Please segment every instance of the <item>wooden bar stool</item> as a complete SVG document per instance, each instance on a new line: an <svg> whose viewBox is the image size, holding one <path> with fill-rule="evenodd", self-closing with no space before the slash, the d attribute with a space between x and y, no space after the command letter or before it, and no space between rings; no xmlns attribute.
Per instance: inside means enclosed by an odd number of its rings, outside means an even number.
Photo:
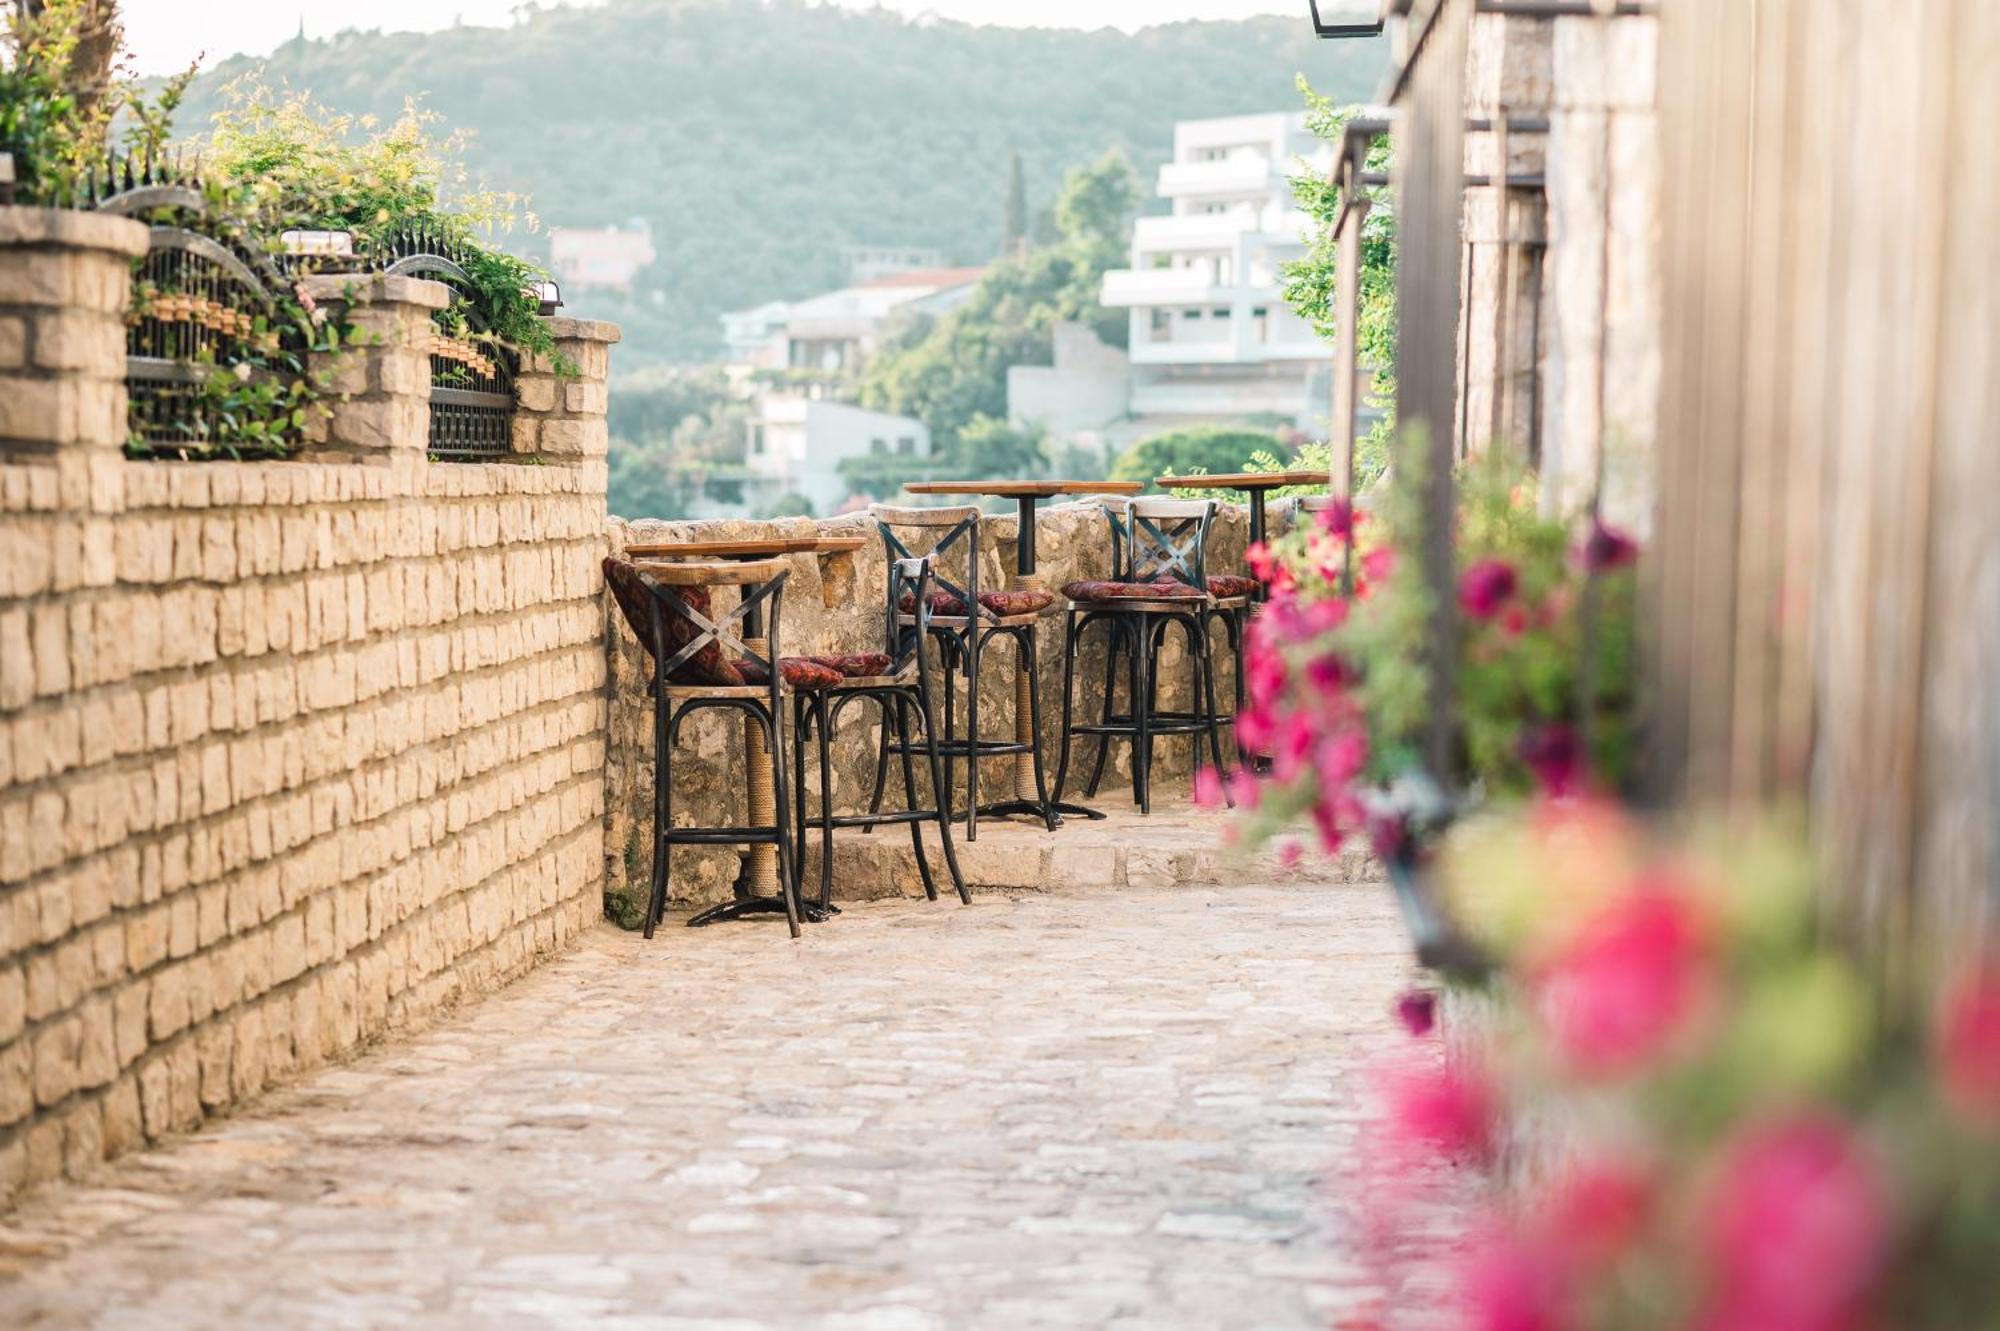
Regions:
<svg viewBox="0 0 2000 1331"><path fill-rule="evenodd" d="M1085 794L1096 794L1112 738L1126 738L1132 743L1133 796L1142 813L1149 813L1153 741L1167 734L1193 737L1197 765L1204 736L1215 767L1222 768L1220 733L1224 720L1217 703L1211 647L1213 625L1223 623L1232 651L1240 640L1234 621L1254 590L1253 578L1207 573L1207 544L1217 508L1212 500L1144 499L1103 505L1112 541L1113 578L1073 581L1062 588L1066 606L1062 743L1055 782L1058 799L1065 788L1073 739L1094 735L1099 745ZM1104 697L1097 722L1074 720L1075 663L1086 630L1096 623L1106 626ZM1157 707L1157 659L1172 626L1184 632L1191 667L1193 695L1187 710L1162 710ZM1115 699L1121 657L1126 660L1129 702L1126 711L1117 711Z"/></svg>
<svg viewBox="0 0 2000 1331"><path fill-rule="evenodd" d="M926 633L939 644L946 682L943 724L935 742L948 774L953 759L965 760L968 787L967 840L976 841L978 817L1023 814L1039 817L1052 832L1060 820L1049 797L1043 770L1036 629L1041 613L1056 599L1050 592L1029 586L996 591L979 588L981 511L978 507L908 508L876 504L871 507L891 562L932 555L935 587L928 592L930 615ZM1009 741L981 738L979 722L980 666L993 638L1010 639L1021 683L1016 688L1016 710L1025 699L1029 722ZM1017 779L1014 798L982 807L979 802L979 762L985 758L1028 755L1034 788ZM889 756L899 749L885 734L878 756L876 790L870 812L878 809ZM915 628L917 605L913 591L903 591L896 605L899 628ZM956 727L954 674L962 674L968 687L964 735ZM950 784L941 797L948 817L953 816ZM930 542L928 551L914 551L903 538Z"/></svg>
<svg viewBox="0 0 2000 1331"><path fill-rule="evenodd" d="M666 910L672 845L773 845L779 860L777 896L748 895L701 912L689 921L690 926L760 914L783 912L793 937L800 935L799 876L791 845L782 704L787 695L824 690L837 682L837 671L807 659L779 655L782 590L789 573L782 559L635 562L608 556L603 565L606 578L626 619L653 661L655 776L655 828L651 892L643 932L649 939ZM748 757L769 760L769 783L745 782L772 791L772 807L752 797L749 825L677 829L672 822L672 759L683 723L705 709L741 712L760 740ZM740 603L720 620L713 618L713 588L730 585L742 588ZM735 628L761 612L765 618L763 641L754 650Z"/></svg>
<svg viewBox="0 0 2000 1331"><path fill-rule="evenodd" d="M808 737L816 737L819 775L821 848L819 908L830 915L834 829L854 827L871 832L878 824L907 824L926 897L936 901L938 893L921 826L935 821L953 887L966 905L972 901L955 856L948 814L949 789L940 755L930 686L929 649L934 556L888 562L885 651L817 656L813 659L838 671L841 677L827 690L801 691L794 695L795 776L798 856L803 863L807 817L805 745ZM834 816L831 803L830 738L847 706L865 699L879 706L885 748L900 754L905 808L899 812L881 812L887 762L879 763L868 813ZM921 801L912 753L922 749L933 796L928 807ZM913 624L904 627L900 607L907 595L915 607ZM922 745L913 740L912 713L921 727Z"/></svg>

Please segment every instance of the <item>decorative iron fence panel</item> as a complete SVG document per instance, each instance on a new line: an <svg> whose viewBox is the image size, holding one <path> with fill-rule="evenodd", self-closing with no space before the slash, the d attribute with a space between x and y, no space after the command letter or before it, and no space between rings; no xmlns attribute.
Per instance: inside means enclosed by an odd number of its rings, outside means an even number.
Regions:
<svg viewBox="0 0 2000 1331"><path fill-rule="evenodd" d="M232 441L228 410L207 389L211 375L268 373L249 367L254 358L304 357L300 333L275 316L286 279L271 255L234 230L181 162L108 162L102 182L92 179L87 190L96 210L149 222L149 246L133 277L134 300L128 315L126 374L131 438L136 454L175 457L282 453L295 439Z"/></svg>
<svg viewBox="0 0 2000 1331"><path fill-rule="evenodd" d="M434 330L430 349L431 397L428 447L433 456L446 461L489 461L511 456L518 358L512 350L487 337L490 328L480 305L480 291L462 264L466 254L459 244L434 234L404 231L388 241L376 259L385 273L421 277L443 283L454 295L451 306L433 316Z"/></svg>

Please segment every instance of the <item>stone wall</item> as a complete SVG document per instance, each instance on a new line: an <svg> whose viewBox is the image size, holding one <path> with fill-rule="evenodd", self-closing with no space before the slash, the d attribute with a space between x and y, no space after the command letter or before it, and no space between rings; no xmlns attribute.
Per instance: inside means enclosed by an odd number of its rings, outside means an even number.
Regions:
<svg viewBox="0 0 2000 1331"><path fill-rule="evenodd" d="M793 556L781 624L784 654L879 649L884 640L885 555L876 527L864 514L826 520L794 519L765 522L611 522L613 550L641 541L716 539L808 531L867 535L868 543L853 556ZM640 918L651 867L653 753L651 706L645 695L650 661L607 596L606 609L612 628L606 883L607 914L630 927ZM741 723L735 716L712 714L689 722L674 764L675 818L703 824L746 823ZM1071 579L1109 575L1109 537L1099 504L1087 501L1044 506L1037 527L1037 571L1051 590ZM906 837L848 832L836 836L836 895L852 899L921 892ZM835 811L859 811L872 785L877 738L876 708L858 703L845 716L833 751ZM674 852L669 904L675 909L727 900L739 866L738 851L679 846ZM1060 739L1063 616L1054 608L1044 617L1038 641L1048 779L1053 784ZM1010 645L1001 643L982 664L981 729L988 738L1010 736L1014 710ZM1016 517L1010 513L983 521L981 587L1002 587L1015 558ZM1210 567L1219 570L1241 569L1248 520L1241 506L1225 506L1211 541ZM1155 794L1185 788L1192 761L1189 740L1167 737L1156 744ZM1078 664L1078 707L1095 710L1102 692L1101 630L1093 630ZM1162 706L1186 706L1189 667L1174 633L1162 662ZM1129 745L1113 742L1102 789L1114 798L1129 788ZM1000 798L1012 777L1008 759L996 759L981 766L981 801ZM1094 748L1079 747L1067 790L1075 798ZM1218 648L1220 697L1227 708L1234 674ZM900 798L899 775L891 774L888 799ZM735 603L724 591L717 612ZM933 687L941 706L941 679Z"/></svg>
<svg viewBox="0 0 2000 1331"><path fill-rule="evenodd" d="M556 320L559 345L584 371L573 383L528 365L519 443L544 465L431 463L424 452L428 367L417 340L444 294L435 284L392 279L363 282L352 317L373 340L333 369L344 396L297 459L250 463L182 463L126 459L122 320L141 224L99 216L0 207L0 1196L198 1122L280 1080L525 970L598 916L604 856L604 387L609 326Z"/></svg>

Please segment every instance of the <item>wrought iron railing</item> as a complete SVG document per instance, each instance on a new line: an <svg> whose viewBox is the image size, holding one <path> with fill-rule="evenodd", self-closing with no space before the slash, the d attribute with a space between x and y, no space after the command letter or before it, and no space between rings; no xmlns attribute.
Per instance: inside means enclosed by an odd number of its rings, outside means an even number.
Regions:
<svg viewBox="0 0 2000 1331"><path fill-rule="evenodd" d="M134 275L134 300L128 315L126 374L131 438L136 454L183 457L281 451L297 440L286 437L233 446L223 408L206 388L211 375L248 372L251 361L268 362L287 351L303 357L300 330L276 315L287 280L274 258L222 216L184 159L108 161L101 178L92 173L85 190L95 210L149 222L149 246Z"/></svg>
<svg viewBox="0 0 2000 1331"><path fill-rule="evenodd" d="M393 236L372 258L375 265L388 274L417 276L443 283L452 293L452 305L436 314L430 350L431 387L428 451L444 461L487 461L511 455L518 360L513 350L486 336L490 327L480 304L481 294L463 264L467 254L462 244L435 233L408 231Z"/></svg>

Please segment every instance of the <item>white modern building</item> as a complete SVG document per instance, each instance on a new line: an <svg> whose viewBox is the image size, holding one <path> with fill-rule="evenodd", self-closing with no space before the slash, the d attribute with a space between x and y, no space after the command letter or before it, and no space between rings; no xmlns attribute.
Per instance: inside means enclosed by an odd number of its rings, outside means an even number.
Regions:
<svg viewBox="0 0 2000 1331"><path fill-rule="evenodd" d="M1101 298L1103 305L1130 311L1131 416L1171 420L1235 418L1274 414L1311 429L1328 413L1328 350L1281 299L1282 264L1303 255L1309 219L1294 206L1289 179L1304 158L1310 170L1325 172L1332 150L1309 133L1302 114L1272 113L1177 123L1173 161L1160 168L1156 194L1170 204L1170 214L1139 217L1135 225L1130 267L1106 273Z"/></svg>
<svg viewBox="0 0 2000 1331"><path fill-rule="evenodd" d="M745 499L751 511L764 511L785 494L799 494L811 503L816 516L840 512L854 496L838 469L843 460L872 455L895 455L928 459L933 451L929 427L914 418L873 411L840 402L795 393L765 393L757 399L746 446L746 464L752 481Z"/></svg>

